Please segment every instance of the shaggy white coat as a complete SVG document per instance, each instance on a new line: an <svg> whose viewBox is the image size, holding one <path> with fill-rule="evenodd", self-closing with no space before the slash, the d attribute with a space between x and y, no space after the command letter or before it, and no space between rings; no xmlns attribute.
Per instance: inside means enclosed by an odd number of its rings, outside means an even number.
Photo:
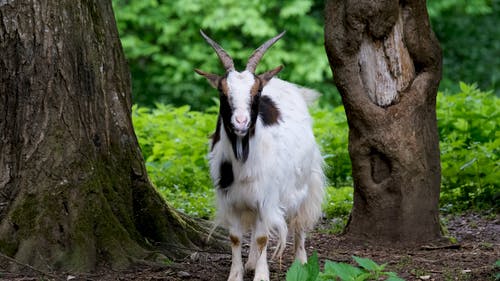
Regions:
<svg viewBox="0 0 500 281"><path fill-rule="evenodd" d="M259 115L256 122L255 135L250 138L248 159L244 162L238 161L235 157L223 125L221 125L220 139L209 154L211 178L216 185L219 181L221 163L229 160L232 164L234 181L227 189L217 189L217 212L216 223L229 229L230 233L241 237L242 233L252 230L252 242L261 235L278 237L278 243L275 254L281 255L286 243L288 231L287 223L295 234L296 256L301 262L306 262L306 254L303 248L304 232L311 229L321 215L321 207L324 195L325 177L323 171L323 161L312 131L312 120L309 114L307 105L318 97L316 92L273 77L263 89L262 96L269 96L280 111L279 123L271 126L265 126ZM249 91L254 82L250 73L232 71L228 76L228 83L230 90L230 101L233 105L233 114L250 114ZM246 267L254 268L260 255L252 249ZM235 261L233 256L233 263L241 263L241 257ZM231 269L232 275L234 270L241 272L241 268ZM241 278L233 276L235 281Z"/></svg>

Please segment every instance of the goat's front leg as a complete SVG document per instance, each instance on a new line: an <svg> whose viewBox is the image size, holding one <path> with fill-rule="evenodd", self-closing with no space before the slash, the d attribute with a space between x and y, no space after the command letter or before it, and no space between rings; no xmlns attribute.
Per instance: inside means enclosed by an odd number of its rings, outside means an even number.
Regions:
<svg viewBox="0 0 500 281"><path fill-rule="evenodd" d="M242 281L243 279L244 271L241 252L242 247L241 244L242 238L242 234L240 229L231 229L229 237L231 241L232 255L232 260L231 269L228 281Z"/></svg>
<svg viewBox="0 0 500 281"><path fill-rule="evenodd" d="M257 258L255 269L254 281L269 281L269 270L267 262L267 251L268 235L266 230L265 232L264 227L262 223L258 223L255 232L255 241L257 248L256 252Z"/></svg>

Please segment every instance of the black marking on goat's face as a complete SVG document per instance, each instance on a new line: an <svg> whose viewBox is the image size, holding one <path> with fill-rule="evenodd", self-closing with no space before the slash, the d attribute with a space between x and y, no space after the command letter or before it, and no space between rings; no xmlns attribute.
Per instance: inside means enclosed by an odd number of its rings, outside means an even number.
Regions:
<svg viewBox="0 0 500 281"><path fill-rule="evenodd" d="M264 126L271 126L279 123L281 114L274 101L269 96L262 96L262 92L264 85L269 81L254 74L254 82L248 93L249 97L250 121L248 125L248 129L242 137L241 131L237 131L234 126L233 119L235 109L232 103L230 88L228 84L226 75L219 80L218 86L220 102L220 107L217 127L213 139L212 146L218 141L220 136L220 122L222 122L226 133L231 143L232 149L236 159L245 162L249 154L249 140L255 133L255 128L259 114Z"/></svg>
<svg viewBox="0 0 500 281"><path fill-rule="evenodd" d="M221 120L224 127L225 132L231 143L234 154L237 159L245 161L248 155L248 139L246 142L242 142L243 146L243 152L242 159L238 158L237 147L237 140L238 136L236 135L235 130L231 121L233 109L230 103L230 99L228 91L227 82L224 77L219 83L218 89L219 91L220 106L219 111L219 120ZM247 149L244 148L247 147Z"/></svg>
<svg viewBox="0 0 500 281"><path fill-rule="evenodd" d="M241 95L246 93L236 93L230 92L230 86L226 75L219 80L218 87L220 103L219 114L219 118L230 141L235 158L244 162L247 160L249 153L249 139L254 135L256 122L258 115L258 108L259 100L262 88L260 79L256 78L254 84L253 83L247 93L248 104L239 104L240 113L243 109L249 115L246 129L243 130L235 128L234 119L235 110L234 99L232 95L237 94ZM212 142L215 146L217 134L217 129Z"/></svg>
<svg viewBox="0 0 500 281"><path fill-rule="evenodd" d="M228 188L233 182L234 181L234 177L231 162L225 161L221 163L220 168L220 175L219 182L218 184L219 188L224 189Z"/></svg>

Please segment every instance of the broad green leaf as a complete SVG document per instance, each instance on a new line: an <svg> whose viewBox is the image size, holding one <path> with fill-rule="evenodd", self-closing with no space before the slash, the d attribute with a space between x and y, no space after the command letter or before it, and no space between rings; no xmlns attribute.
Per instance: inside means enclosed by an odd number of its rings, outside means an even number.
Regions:
<svg viewBox="0 0 500 281"><path fill-rule="evenodd" d="M314 281L316 280L318 276L320 271L319 264L318 256L316 251L314 251L312 255L309 258L307 262L304 266L306 269L308 273L307 279L303 279L305 280L308 281Z"/></svg>
<svg viewBox="0 0 500 281"><path fill-rule="evenodd" d="M286 281L301 281L308 280L309 275L306 268L297 260L291 265L286 274Z"/></svg>
<svg viewBox="0 0 500 281"><path fill-rule="evenodd" d="M331 275L338 276L341 280L346 281L354 281L358 275L363 274L362 270L349 264L343 263L338 263L329 261L325 261L325 273Z"/></svg>
<svg viewBox="0 0 500 281"><path fill-rule="evenodd" d="M369 271L379 271L383 270L383 267L380 266L372 260L367 258L363 258L355 256L352 256L353 259L363 268Z"/></svg>

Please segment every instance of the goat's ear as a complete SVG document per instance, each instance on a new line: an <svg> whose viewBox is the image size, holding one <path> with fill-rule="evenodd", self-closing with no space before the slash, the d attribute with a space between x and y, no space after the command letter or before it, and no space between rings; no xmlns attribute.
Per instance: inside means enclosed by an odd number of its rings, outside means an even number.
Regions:
<svg viewBox="0 0 500 281"><path fill-rule="evenodd" d="M200 75L205 77L207 79L211 86L217 89L218 87L219 82L221 78L222 77L216 74L208 73L198 69L194 69L194 71Z"/></svg>
<svg viewBox="0 0 500 281"><path fill-rule="evenodd" d="M257 76L261 79L264 85L268 82L283 69L283 68L282 64L274 69L268 71Z"/></svg>

